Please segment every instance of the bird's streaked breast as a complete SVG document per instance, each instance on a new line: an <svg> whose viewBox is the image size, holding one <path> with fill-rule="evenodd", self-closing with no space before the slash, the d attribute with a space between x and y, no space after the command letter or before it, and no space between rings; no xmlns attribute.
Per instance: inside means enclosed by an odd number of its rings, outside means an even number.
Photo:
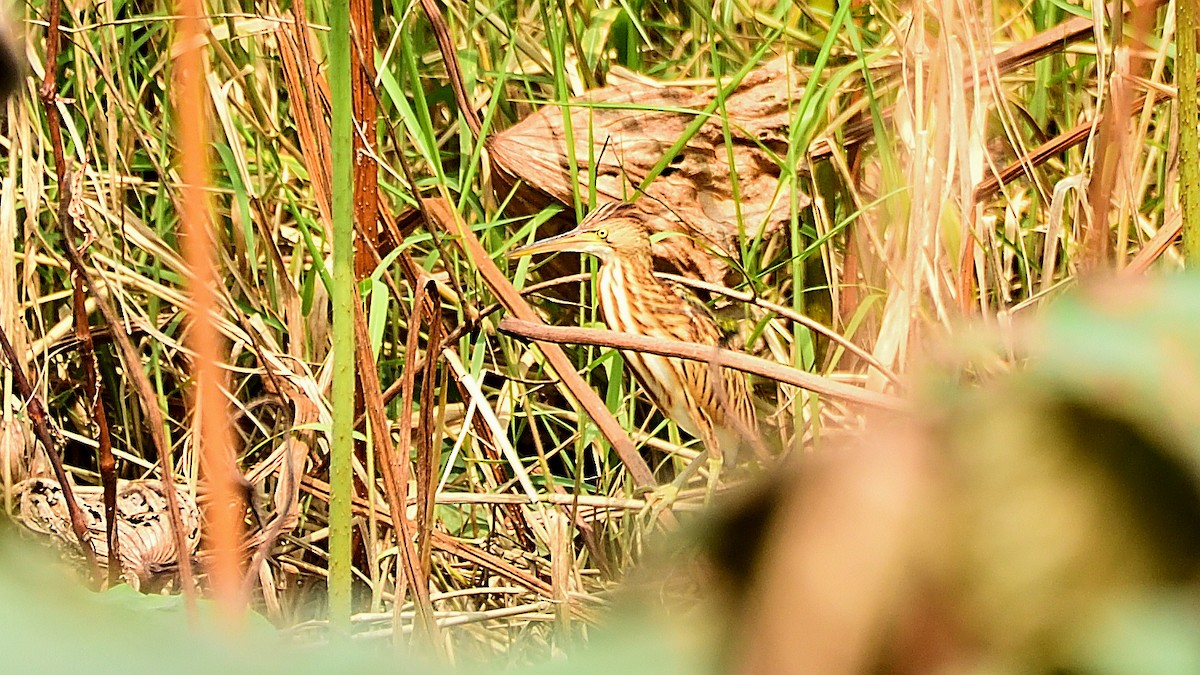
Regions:
<svg viewBox="0 0 1200 675"><path fill-rule="evenodd" d="M601 311L607 325L613 330L655 337L657 333L650 329L648 322L653 320L654 312L642 307L635 309L629 299L641 305L641 297L626 283L625 271L619 262L614 261L603 266L598 279L598 287ZM664 357L635 351L621 350L625 359L630 365L654 402L663 412L678 423L677 410L682 407L680 397L683 385L679 378L677 369ZM685 413L682 426L690 433L691 421Z"/></svg>
<svg viewBox="0 0 1200 675"><path fill-rule="evenodd" d="M686 432L697 437L700 425L713 427L721 446L733 451L741 444L743 435L756 433L757 427L743 374L725 371L714 378L710 364L621 349L624 357L656 406ZM714 346L720 344L718 331L707 315L699 315L684 297L652 276L647 279L629 278L640 274L651 275L651 271L631 268L619 259L612 259L603 265L598 276L599 305L605 322L611 330ZM696 410L688 401L689 392L695 398Z"/></svg>

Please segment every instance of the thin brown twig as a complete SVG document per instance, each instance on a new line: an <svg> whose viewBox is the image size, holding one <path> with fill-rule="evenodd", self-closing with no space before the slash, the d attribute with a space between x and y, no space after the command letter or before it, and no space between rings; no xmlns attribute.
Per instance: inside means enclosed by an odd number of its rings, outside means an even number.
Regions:
<svg viewBox="0 0 1200 675"><path fill-rule="evenodd" d="M722 285L672 274L656 274L692 288L722 295L732 299L751 304L779 315L826 337L861 359L870 366L874 368L893 384L899 385L900 381L897 375L871 354L834 330L815 320L791 309L764 299L750 292L737 291Z"/></svg>
<svg viewBox="0 0 1200 675"><path fill-rule="evenodd" d="M0 326L0 348L9 364L17 390L23 398L36 435L49 457L55 475L62 488L73 531L80 545L83 554L95 579L99 580L99 569L94 550L90 542L88 530L78 503L75 498L72 485L69 481L51 434L47 414L41 400L33 391L30 383L18 361L17 356L5 331Z"/></svg>
<svg viewBox="0 0 1200 675"><path fill-rule="evenodd" d="M461 113L476 140L482 136L482 124L469 98L458 57L457 50L445 19L434 0L420 0L421 5L431 26L445 65L450 85Z"/></svg>
<svg viewBox="0 0 1200 675"><path fill-rule="evenodd" d="M436 356L442 349L442 322L438 313L440 301L431 279L426 285L427 313L429 317L424 363L419 366L422 380L421 385L420 413L417 431L418 436L416 469L417 525L417 553L423 577L428 580L432 572L431 545L431 533L434 528L434 502L437 490L438 470L441 464L441 449L440 438L435 439L435 392L438 363ZM418 370L414 352L406 352L406 358L414 358L413 369ZM419 330L419 326L409 328Z"/></svg>
<svg viewBox="0 0 1200 675"><path fill-rule="evenodd" d="M118 582L121 572L118 530L116 526L116 490L117 486L116 463L112 448L111 434L101 394L101 384L97 368L90 324L86 307L86 295L82 276L72 270L72 306L75 336L78 341L81 365L85 373L84 394L88 401L97 434L97 463L102 484L105 521L105 534L108 546L107 580L110 587ZM74 246L69 235L67 246Z"/></svg>
<svg viewBox="0 0 1200 675"><path fill-rule="evenodd" d="M69 214L72 197L62 136L57 94L58 60L61 42L61 6L59 0L52 0L48 3L49 25L47 29L46 66L39 96L46 114L59 191L58 211L60 226L64 228L68 250L74 247ZM109 545L109 583L115 583L120 565L116 561L115 501L116 497L115 473L109 440L107 459L103 454L105 438L101 438L101 453L98 458L103 482L107 540ZM57 450L49 441L48 433L44 438L38 433L46 449L64 491L73 529L82 546L96 582L100 580L98 564L86 532L86 526L73 495L73 489L66 479ZM86 334L90 343L90 325L82 299L81 270L71 269L73 292L77 297L73 303L76 334L82 339ZM89 359L86 354L80 353L89 385L97 384L94 358ZM94 407L101 407L100 399L95 391L88 391ZM14 373L21 370L14 353L9 356ZM81 342L83 352L87 351L90 345ZM102 426L102 434L107 432L107 423ZM27 397L28 405L32 406L34 400ZM105 472L106 464L111 470Z"/></svg>
<svg viewBox="0 0 1200 675"><path fill-rule="evenodd" d="M60 187L64 184L66 177L66 163L61 131L61 122L57 108L57 62L60 50L61 36L60 26L61 20L61 6L59 0L49 0L47 7L49 23L46 36L45 71L39 94L45 109L57 176Z"/></svg>
<svg viewBox="0 0 1200 675"><path fill-rule="evenodd" d="M989 198L1003 186L1023 175L1030 168L1039 166L1055 156L1086 140L1094 124L1094 120L1087 120L1031 150L1021 157L1005 166L998 172L985 178L975 188L974 199L978 202Z"/></svg>
<svg viewBox="0 0 1200 675"><path fill-rule="evenodd" d="M412 529L413 523L407 518L405 509L410 471L410 448L411 431L407 429L401 435L400 448L393 446L389 423L383 408L380 385L367 324L356 289L354 326L356 335L357 370L380 469L384 479L384 495L389 505L400 558L408 583L412 588L418 616L428 646L440 652L442 643L429 596L428 577L423 576L414 541ZM424 306L425 285L419 285L410 320L406 354L416 354L416 342ZM402 405L404 410L412 410L412 384L418 373L415 369L406 369L405 378L407 383ZM397 597L396 604L402 604L402 598Z"/></svg>
<svg viewBox="0 0 1200 675"><path fill-rule="evenodd" d="M1182 232L1182 213L1176 210L1159 229L1155 234L1118 274L1122 276L1135 276L1143 273L1172 245L1177 241Z"/></svg>
<svg viewBox="0 0 1200 675"><path fill-rule="evenodd" d="M800 324L819 334L823 335L853 354L878 371L893 384L900 385L899 377L871 354L834 330L815 320L791 309L766 300L752 293L733 289L723 285L669 273L655 272L655 276L682 284L691 288L702 290L756 306L779 315L789 320ZM522 295L528 295L561 285L586 281L592 277L592 273L578 273L544 281L524 287L518 291ZM502 308L498 302L483 309L480 313L480 319L490 315ZM451 335L456 336L460 329L466 331L464 326Z"/></svg>
<svg viewBox="0 0 1200 675"><path fill-rule="evenodd" d="M84 264L81 256L70 245L65 250L72 263L81 270L96 302L97 307L110 327L124 366L124 372L131 381L141 401L150 438L158 456L164 496L167 502L167 512L177 553L179 577L189 618L192 622L196 620L196 589L190 554L184 531L174 476L174 468L170 445L166 441L165 430L165 420L152 384L142 367L140 355L125 331L119 328L124 325L112 299L114 293L96 293L99 285Z"/></svg>
<svg viewBox="0 0 1200 675"><path fill-rule="evenodd" d="M1003 186L1023 175L1028 168L1039 166L1055 156L1083 142L1088 138L1093 127L1103 122L1104 116L1114 113L1131 115L1148 104L1157 105L1171 98L1171 94L1159 91L1137 98L1125 108L1111 109L1101 114L1101 121L1087 120L1032 149L1023 156L1004 166L999 172L984 179L975 188L974 197L977 202L991 197Z"/></svg>
<svg viewBox="0 0 1200 675"><path fill-rule="evenodd" d="M117 487L116 464L112 449L110 430L101 394L101 383L97 369L91 327L86 306L86 295L82 272L69 262L70 275L72 286L72 316L81 365L85 373L84 391L97 431L97 463L101 479L105 519L105 535L108 546L107 567L107 582L109 586L115 585L120 578L121 570L118 535L116 524L116 491ZM82 234L77 222L77 179L82 176L81 172L68 172L61 185L58 217L67 246L74 247L79 238L79 253L89 246L89 238Z"/></svg>
<svg viewBox="0 0 1200 675"><path fill-rule="evenodd" d="M905 410L908 406L898 397L866 390L753 356L716 347L599 329L553 326L508 317L501 321L498 328L502 332L516 337L544 342L595 345L714 363L718 366L732 368L831 397L875 408L891 410Z"/></svg>

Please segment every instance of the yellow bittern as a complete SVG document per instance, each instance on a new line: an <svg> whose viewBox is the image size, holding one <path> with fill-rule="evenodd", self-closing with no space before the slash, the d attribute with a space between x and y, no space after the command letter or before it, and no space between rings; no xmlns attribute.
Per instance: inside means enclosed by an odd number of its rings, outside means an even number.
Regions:
<svg viewBox="0 0 1200 675"><path fill-rule="evenodd" d="M602 260L597 280L600 310L610 330L719 347L722 337L712 317L684 288L654 276L649 232L643 221L647 216L631 203L613 202L593 210L575 229L512 251L510 257L565 251L591 254ZM632 351L621 351L654 404L681 428L705 443L709 467L709 496L713 492L722 461L730 464L742 447L753 447L759 441L756 418L744 373L723 368L718 375L712 364Z"/></svg>

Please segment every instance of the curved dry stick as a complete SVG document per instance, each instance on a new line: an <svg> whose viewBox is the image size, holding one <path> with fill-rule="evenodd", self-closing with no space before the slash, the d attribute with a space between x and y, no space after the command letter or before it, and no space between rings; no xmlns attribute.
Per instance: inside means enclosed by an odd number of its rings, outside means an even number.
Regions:
<svg viewBox="0 0 1200 675"><path fill-rule="evenodd" d="M419 0L433 30L436 42L442 55L448 78L458 106L474 137L478 140L482 134L482 124L471 103L465 87L464 79L458 57L457 50L445 19L434 0Z"/></svg>
<svg viewBox="0 0 1200 675"><path fill-rule="evenodd" d="M553 326L505 317L499 324L499 331L516 337L547 342L602 346L712 363L718 366L736 369L827 396L880 409L904 411L909 407L902 398L866 390L753 356L721 348L599 329Z"/></svg>
<svg viewBox="0 0 1200 675"><path fill-rule="evenodd" d="M865 361L869 365L878 371L893 384L900 385L898 376L868 352L837 332L815 320L791 309L763 299L749 292L738 291L721 285L674 274L655 272L656 276L694 288L721 295L741 302L748 303L777 314L823 335ZM522 288L518 292L524 296L559 285L585 281L593 276L589 273L579 273L541 282ZM497 303L484 308L480 314L480 319L493 313L502 307ZM461 331L465 332L466 327L460 327Z"/></svg>

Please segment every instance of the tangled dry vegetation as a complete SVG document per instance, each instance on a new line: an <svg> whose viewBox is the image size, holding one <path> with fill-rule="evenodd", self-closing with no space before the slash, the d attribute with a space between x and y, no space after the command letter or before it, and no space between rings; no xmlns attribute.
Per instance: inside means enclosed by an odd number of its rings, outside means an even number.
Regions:
<svg viewBox="0 0 1200 675"><path fill-rule="evenodd" d="M1126 21L1092 19L1097 4L1000 3L990 17L970 3L846 4L830 12L820 4L658 2L632 14L629 3L479 2L391 2L357 32L358 115L360 348L361 411L386 410L387 429L364 422L355 467L355 566L359 633L369 637L414 630L413 603L431 606L456 653L484 655L516 643L531 651L601 611L609 590L664 524L645 488L669 480L698 453L696 445L649 407L613 350L595 346L532 346L499 324L504 316L569 325L597 325L591 261L506 262L505 251L570 224L594 203L634 197L672 233L655 239L662 269L691 278L744 350L801 372L806 389L763 377L755 385L770 443L781 455L820 450L830 438L858 429L865 408L892 404L923 340L953 332L962 316L1000 322L1035 307L1089 269L1143 270L1160 257L1174 265L1174 204L1169 12L1156 0L1126 3ZM54 91L74 190L58 183L39 85L46 73L47 4L24 5L31 74L21 98L8 104L0 217L0 319L58 430L65 461L79 485L98 485L97 432L74 326L67 247L80 245L90 281L86 302L118 476L130 481L158 475L152 407L165 414L163 434L182 492L206 503L197 455L182 250L172 72L172 21L143 2L64 3ZM228 343L225 388L249 500L247 553L254 606L280 626L322 617L327 535L330 324L328 273L330 206L326 19L319 5L266 3L255 13L219 0L207 4L213 206L219 251L218 327ZM9 396L3 422L5 495L23 478L48 474L19 399ZM406 567L391 524L402 507L417 564ZM699 505L700 483L685 488L672 508L681 517ZM119 347L122 334L131 338L136 361Z"/></svg>

